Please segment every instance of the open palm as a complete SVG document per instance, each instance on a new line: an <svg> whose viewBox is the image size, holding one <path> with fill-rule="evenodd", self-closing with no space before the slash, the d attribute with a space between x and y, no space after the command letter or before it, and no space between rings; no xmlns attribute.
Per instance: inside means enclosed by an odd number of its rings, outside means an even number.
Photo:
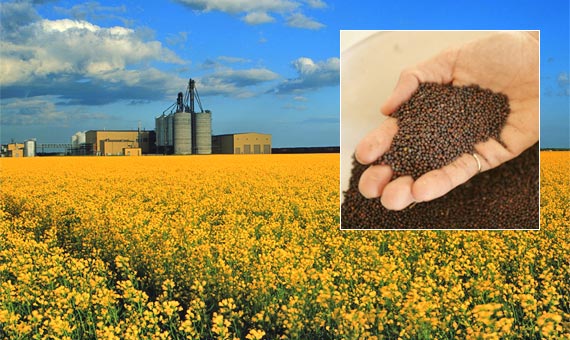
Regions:
<svg viewBox="0 0 570 340"><path fill-rule="evenodd" d="M415 92L421 82L451 83L458 86L475 84L508 95L511 110L501 134L501 139L504 145L493 139L477 144L475 148L483 171L493 168L517 156L538 140L538 103L539 83L538 64L539 52L537 32L502 32L447 50L432 58L402 72L396 88L381 109L384 114L390 115ZM453 162L439 169L428 172L414 181L411 176L403 176L391 181L392 169L387 165L377 165L369 167L361 177L358 190L367 198L380 197L384 206L389 209L400 210L415 202L427 201L440 197L478 173L478 161L471 155L464 154ZM389 149L393 138L397 131L396 118L388 117L380 126L371 132L357 145L355 156L361 164L369 164L375 161Z"/></svg>

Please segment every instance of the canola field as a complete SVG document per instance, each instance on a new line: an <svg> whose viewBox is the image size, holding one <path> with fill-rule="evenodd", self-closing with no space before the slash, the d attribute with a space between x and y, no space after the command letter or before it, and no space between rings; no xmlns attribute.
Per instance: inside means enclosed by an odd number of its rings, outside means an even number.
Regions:
<svg viewBox="0 0 570 340"><path fill-rule="evenodd" d="M339 155L176 156L168 157L81 157L0 159L0 338L21 339L424 339L526 339L570 338L570 219L570 152L541 152L541 231L339 231Z"/></svg>

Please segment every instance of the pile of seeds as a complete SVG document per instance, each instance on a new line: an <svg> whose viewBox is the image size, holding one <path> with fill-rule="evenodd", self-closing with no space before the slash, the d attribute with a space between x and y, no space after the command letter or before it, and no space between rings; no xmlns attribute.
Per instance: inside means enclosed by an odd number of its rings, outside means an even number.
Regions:
<svg viewBox="0 0 570 340"><path fill-rule="evenodd" d="M429 171L440 168L465 153L473 154L475 144L493 138L500 141L500 134L510 110L507 96L484 89L476 85L466 86L457 86L432 83L422 83L409 100L403 104L392 116L398 119L398 132L394 138L390 149L376 162L390 165L394 172L394 178L404 175L410 175L415 179Z"/></svg>
<svg viewBox="0 0 570 340"><path fill-rule="evenodd" d="M480 174L441 197L432 201L420 203L400 211L387 210L381 203L380 198L366 200L358 190L358 184L361 174L369 167L354 161L349 188L345 193L341 216L342 229L537 229L539 225L539 149L537 143L516 158L498 167Z"/></svg>
<svg viewBox="0 0 570 340"><path fill-rule="evenodd" d="M516 158L494 169L479 174L466 183L454 189L444 196L433 201L421 203L401 211L391 211L382 206L380 199L365 199L358 190L358 184L361 174L369 167L354 161L349 190L345 192L345 198L342 207L342 229L538 229L539 213L539 151L537 143ZM417 178L429 171L440 168L465 153L473 154L475 144L493 138L500 142L500 134L510 110L507 96L474 85L462 87L423 82L414 94L393 115L398 121L398 131L394 138L390 149L375 164L389 164L394 171L394 178L407 174Z"/></svg>

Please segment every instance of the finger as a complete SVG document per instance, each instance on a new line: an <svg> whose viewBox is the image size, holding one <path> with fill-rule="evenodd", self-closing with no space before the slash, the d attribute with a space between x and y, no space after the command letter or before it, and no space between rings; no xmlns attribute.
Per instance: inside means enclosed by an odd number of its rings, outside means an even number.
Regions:
<svg viewBox="0 0 570 340"><path fill-rule="evenodd" d="M477 161L473 155L469 154L464 154L451 163L439 169L428 172L416 180L412 188L412 193L415 200L420 202L433 200L444 195L459 185L464 183L478 173L479 166ZM483 157L478 156L481 166L481 172L490 167Z"/></svg>
<svg viewBox="0 0 570 340"><path fill-rule="evenodd" d="M481 156L486 164L486 166L482 165L485 170L497 167L505 162L510 160L516 156L495 139L490 139L482 143L478 143L475 147L477 154Z"/></svg>
<svg viewBox="0 0 570 340"><path fill-rule="evenodd" d="M511 155L509 159L513 158L517 156L529 147L533 145L538 140L537 136L536 139L532 134L522 130L515 125L507 123L501 132L501 139L512 143L507 143L508 151L510 151ZM511 142L516 140L516 143Z"/></svg>
<svg viewBox="0 0 570 340"><path fill-rule="evenodd" d="M414 202L414 198L412 194L412 186L414 182L412 176L402 176L387 184L384 188L381 198L381 202L386 209L393 210L401 210L407 207Z"/></svg>
<svg viewBox="0 0 570 340"><path fill-rule="evenodd" d="M362 164L369 164L375 161L389 149L393 138L397 131L397 120L394 118L388 118L383 122L360 141L355 150L355 157L358 162Z"/></svg>
<svg viewBox="0 0 570 340"><path fill-rule="evenodd" d="M413 70L409 69L402 72L395 88L390 96L386 101L381 107L381 112L385 115L391 115L401 104L409 99L416 90L420 82L420 78L417 70Z"/></svg>
<svg viewBox="0 0 570 340"><path fill-rule="evenodd" d="M393 174L391 167L387 165L375 165L377 166L372 166L365 170L361 176L358 187L360 192L364 197L369 198L375 198L381 196L384 188L391 178Z"/></svg>

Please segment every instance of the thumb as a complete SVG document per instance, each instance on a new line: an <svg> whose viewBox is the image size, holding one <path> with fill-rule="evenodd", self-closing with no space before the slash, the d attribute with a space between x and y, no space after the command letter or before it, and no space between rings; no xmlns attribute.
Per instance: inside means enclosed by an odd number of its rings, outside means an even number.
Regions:
<svg viewBox="0 0 570 340"><path fill-rule="evenodd" d="M420 80L415 70L409 69L402 72L395 88L391 95L381 107L381 112L385 115L390 115L397 110L400 105L409 99L419 86Z"/></svg>

